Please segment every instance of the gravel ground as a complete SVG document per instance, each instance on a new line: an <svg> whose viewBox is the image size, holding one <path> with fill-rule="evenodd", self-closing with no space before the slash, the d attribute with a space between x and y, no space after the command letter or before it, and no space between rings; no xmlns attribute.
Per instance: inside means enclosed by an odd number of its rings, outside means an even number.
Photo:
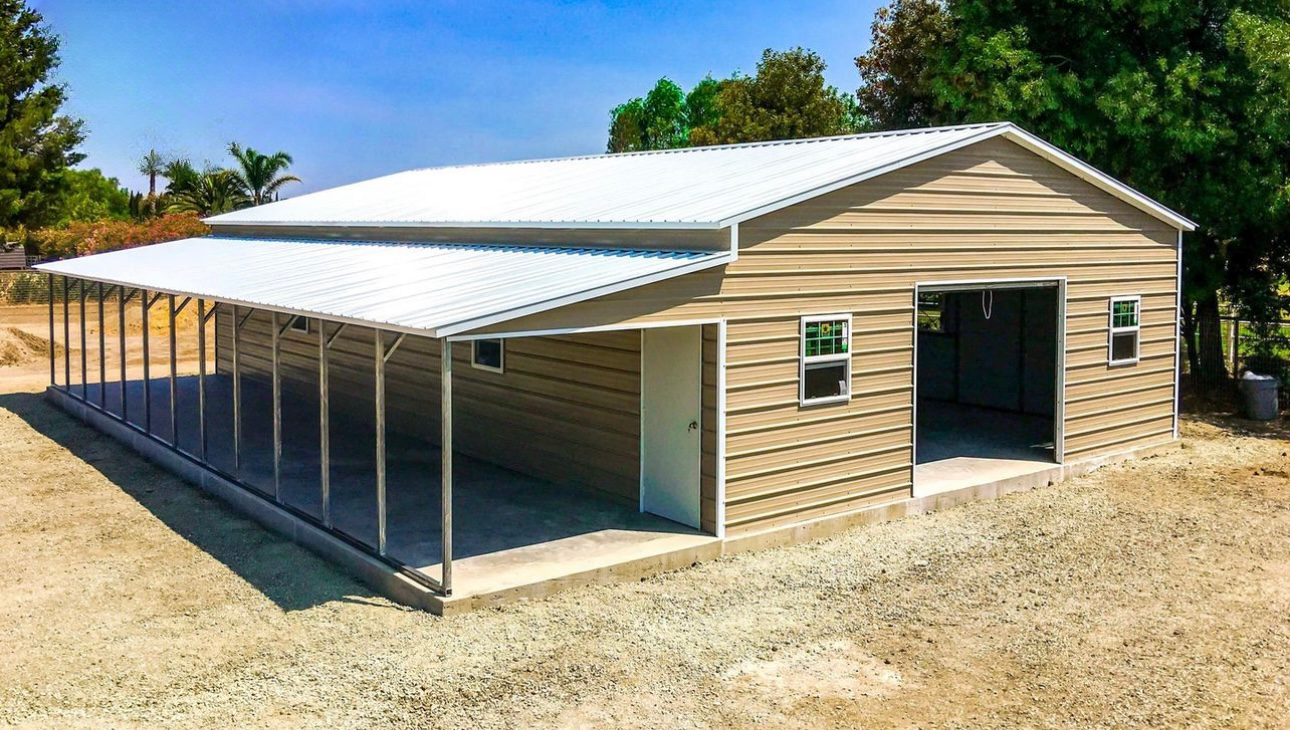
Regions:
<svg viewBox="0 0 1290 730"><path fill-rule="evenodd" d="M0 395L0 522L4 661L0 663L0 724L36 727L700 727L965 727L1284 726L1290 716L1290 448L1284 432L1221 419L1185 422L1185 448L1163 456L1105 469L1064 485L850 532L826 541L728 558L637 583L576 589L549 599L445 620L390 604L310 555L255 526L27 394Z"/></svg>

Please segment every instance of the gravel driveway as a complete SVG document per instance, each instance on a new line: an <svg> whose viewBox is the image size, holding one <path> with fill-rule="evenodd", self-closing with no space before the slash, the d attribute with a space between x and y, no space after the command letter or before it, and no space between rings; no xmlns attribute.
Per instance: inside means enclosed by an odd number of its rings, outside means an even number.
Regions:
<svg viewBox="0 0 1290 730"><path fill-rule="evenodd" d="M1167 455L1105 469L1061 486L853 531L826 541L728 558L638 583L576 589L550 599L445 620L392 605L293 545L287 544L45 405L36 394L0 395L0 570L8 585L1 598L0 724L39 727L701 727L1285 726L1290 712L1290 466L1285 431L1248 429L1237 421L1185 422L1186 448Z"/></svg>

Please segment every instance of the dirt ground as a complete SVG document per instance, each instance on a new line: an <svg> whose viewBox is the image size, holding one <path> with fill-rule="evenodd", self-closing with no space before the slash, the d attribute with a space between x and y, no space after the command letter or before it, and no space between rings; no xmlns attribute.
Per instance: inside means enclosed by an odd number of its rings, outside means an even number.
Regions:
<svg viewBox="0 0 1290 730"><path fill-rule="evenodd" d="M75 728L124 727L683 727L1286 727L1290 703L1290 433L1229 419L1187 420L1183 450L1106 469L1066 484L850 532L826 541L728 558L636 583L575 589L553 598L445 620L397 606L46 405L35 393L0 394L0 569L7 587L0 595L0 726Z"/></svg>

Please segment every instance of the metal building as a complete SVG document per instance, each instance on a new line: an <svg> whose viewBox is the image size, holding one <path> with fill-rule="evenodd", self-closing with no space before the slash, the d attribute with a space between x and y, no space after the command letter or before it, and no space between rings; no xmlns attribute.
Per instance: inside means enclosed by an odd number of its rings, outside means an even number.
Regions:
<svg viewBox="0 0 1290 730"><path fill-rule="evenodd" d="M115 361L105 340L95 362L50 359L51 398L285 533L340 562L394 598L440 612L679 565L737 550L809 538L851 525L1061 480L1072 473L1176 442L1180 236L1195 224L1009 123L818 139L416 170L210 218L214 235L41 265L68 296L50 308L50 339L67 344L87 302L116 302L121 332ZM149 314L164 301L170 363L159 378L148 366ZM196 372L180 372L175 320L195 319ZM142 317L143 371L128 371L127 309Z"/></svg>

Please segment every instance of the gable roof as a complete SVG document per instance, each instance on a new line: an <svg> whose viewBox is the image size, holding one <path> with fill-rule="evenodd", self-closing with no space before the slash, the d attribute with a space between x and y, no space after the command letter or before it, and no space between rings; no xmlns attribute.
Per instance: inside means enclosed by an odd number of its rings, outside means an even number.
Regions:
<svg viewBox="0 0 1290 730"><path fill-rule="evenodd" d="M1006 138L1111 194L1181 230L1194 230L1195 223L1010 123L991 123L832 137L421 169L394 174L208 218L208 224L323 226L545 228L634 228L719 229L994 137Z"/></svg>

